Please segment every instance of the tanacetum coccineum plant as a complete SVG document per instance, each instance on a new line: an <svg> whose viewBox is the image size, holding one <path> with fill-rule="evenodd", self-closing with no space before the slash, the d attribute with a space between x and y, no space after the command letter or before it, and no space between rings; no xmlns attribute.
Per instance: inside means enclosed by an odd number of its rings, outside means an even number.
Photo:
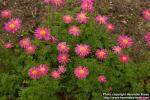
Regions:
<svg viewBox="0 0 150 100"><path fill-rule="evenodd" d="M42 22L35 27L29 32L20 31L21 36L15 44L10 41L4 42L1 52L8 55L2 59L8 59L9 62L5 63L2 61L3 65L11 66L7 63L13 64L13 70L6 70L10 73L7 74L5 73L0 76L0 84L3 88L0 87L0 99L6 96L6 100L14 94L13 98L23 100L60 100L66 98L69 100L103 100L102 93L121 92L144 92L142 78L149 75L149 72L146 71L149 70L149 63L136 63L132 60L132 56L131 52L136 43L136 40L129 34L118 34L114 32L117 28L113 22L111 22L111 17L97 12L95 8L96 0L80 0L80 7L77 9L71 8L65 12L61 12L63 5L65 8L65 4L69 4L70 1L64 0L41 0L41 5L48 7L57 8L55 13L55 18L51 17L49 20L50 15L48 15L48 20ZM3 16L1 15L3 19L7 19L5 24L3 26L4 31L17 36L18 31L24 27L24 19L22 22L19 18L13 19L13 12L12 14L8 11L9 14L5 14L3 11ZM149 47L150 42L150 34L146 33L144 38ZM148 10L144 10L143 13L144 18L147 22L148 18ZM150 86L145 85L146 91L150 91L148 86ZM141 73L145 72L144 75L140 74L136 76L137 72ZM50 10L42 13L47 13L51 14ZM8 56L12 56L12 60L9 60ZM139 69L141 66L142 70Z"/></svg>

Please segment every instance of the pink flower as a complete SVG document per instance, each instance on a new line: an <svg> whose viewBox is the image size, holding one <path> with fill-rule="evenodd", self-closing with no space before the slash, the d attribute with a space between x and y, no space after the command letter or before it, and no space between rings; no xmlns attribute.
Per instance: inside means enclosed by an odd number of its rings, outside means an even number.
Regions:
<svg viewBox="0 0 150 100"><path fill-rule="evenodd" d="M143 12L143 16L145 19L150 21L150 9L145 9Z"/></svg>
<svg viewBox="0 0 150 100"><path fill-rule="evenodd" d="M60 42L57 46L58 51L59 51L63 53L68 53L70 49L68 45L67 46L66 42Z"/></svg>
<svg viewBox="0 0 150 100"><path fill-rule="evenodd" d="M106 24L108 20L109 19L105 16L99 15L96 16L96 21L100 24Z"/></svg>
<svg viewBox="0 0 150 100"><path fill-rule="evenodd" d="M114 46L112 50L113 50L116 55L116 53L120 54L122 50L123 49L119 46Z"/></svg>
<svg viewBox="0 0 150 100"><path fill-rule="evenodd" d="M1 11L1 17L4 18L10 18L12 14L11 15L11 10L8 9L6 10Z"/></svg>
<svg viewBox="0 0 150 100"><path fill-rule="evenodd" d="M87 23L89 18L87 17L86 13L82 12L81 12L77 14L76 20L80 23L86 24Z"/></svg>
<svg viewBox="0 0 150 100"><path fill-rule="evenodd" d="M102 84L106 83L107 81L106 77L104 75L100 75L98 78L98 81Z"/></svg>
<svg viewBox="0 0 150 100"><path fill-rule="evenodd" d="M31 45L31 42L29 38L25 38L21 40L20 39L19 45L20 43L21 48L25 48L30 45Z"/></svg>
<svg viewBox="0 0 150 100"><path fill-rule="evenodd" d="M51 77L54 79L60 79L61 75L60 77L60 72L57 70L53 70L51 73Z"/></svg>
<svg viewBox="0 0 150 100"><path fill-rule="evenodd" d="M21 28L21 23L22 23L20 19L12 19L7 23L5 25L5 29L7 32L11 32L14 33L19 29Z"/></svg>
<svg viewBox="0 0 150 100"><path fill-rule="evenodd" d="M119 46L123 48L130 47L133 45L133 41L132 38L131 38L127 36L121 35L123 36L119 36L117 41L118 41Z"/></svg>
<svg viewBox="0 0 150 100"><path fill-rule="evenodd" d="M57 43L58 41L58 39L56 37L52 36L51 35L50 42L53 43Z"/></svg>
<svg viewBox="0 0 150 100"><path fill-rule="evenodd" d="M95 55L96 55L98 59L103 60L101 59L106 59L108 54L108 51L105 49L99 49L97 50Z"/></svg>
<svg viewBox="0 0 150 100"><path fill-rule="evenodd" d="M106 23L105 26L108 32L109 31L114 31L114 25L111 23Z"/></svg>
<svg viewBox="0 0 150 100"><path fill-rule="evenodd" d="M58 7L63 5L64 4L64 0L44 0L42 1L46 4L50 4L55 7Z"/></svg>
<svg viewBox="0 0 150 100"><path fill-rule="evenodd" d="M145 35L145 39L148 45L150 46L150 32L149 32Z"/></svg>
<svg viewBox="0 0 150 100"><path fill-rule="evenodd" d="M3 47L7 49L13 48L14 46L11 42L7 42L5 43L4 43Z"/></svg>
<svg viewBox="0 0 150 100"><path fill-rule="evenodd" d="M91 51L91 50L90 46L83 44L77 44L76 48L75 46L75 51L77 54L78 55L81 57L84 57L88 55Z"/></svg>
<svg viewBox="0 0 150 100"><path fill-rule="evenodd" d="M79 0L83 3L83 2L94 3L94 0Z"/></svg>
<svg viewBox="0 0 150 100"><path fill-rule="evenodd" d="M40 64L39 63L38 68L40 72L40 75L44 76L42 75L47 75L48 73L49 67L45 64Z"/></svg>
<svg viewBox="0 0 150 100"><path fill-rule="evenodd" d="M63 64L67 64L68 63L70 59L69 60L69 55L65 53L61 53L63 54L59 54L57 58L58 62Z"/></svg>
<svg viewBox="0 0 150 100"><path fill-rule="evenodd" d="M35 79L39 79L40 77L40 72L38 68L33 67L29 69L28 74L30 77L30 78Z"/></svg>
<svg viewBox="0 0 150 100"><path fill-rule="evenodd" d="M82 2L81 7L81 9L85 12L93 12L94 11L94 7L93 2Z"/></svg>
<svg viewBox="0 0 150 100"><path fill-rule="evenodd" d="M75 26L71 26L69 29L69 34L75 36L79 36L81 32L79 27Z"/></svg>
<svg viewBox="0 0 150 100"><path fill-rule="evenodd" d="M36 47L34 45L30 45L25 48L25 52L28 54L34 54L36 50Z"/></svg>
<svg viewBox="0 0 150 100"><path fill-rule="evenodd" d="M89 73L89 71L86 67L82 66L78 66L74 71L74 73L76 76L77 77L80 79L86 78Z"/></svg>
<svg viewBox="0 0 150 100"><path fill-rule="evenodd" d="M62 65L60 66L58 66L58 70L59 72L64 74L66 71L66 67Z"/></svg>
<svg viewBox="0 0 150 100"><path fill-rule="evenodd" d="M120 54L120 61L123 63L128 63L129 59L129 56L124 54Z"/></svg>
<svg viewBox="0 0 150 100"><path fill-rule="evenodd" d="M73 17L69 15L64 15L63 18L64 23L69 24L73 22Z"/></svg>
<svg viewBox="0 0 150 100"><path fill-rule="evenodd" d="M50 38L51 33L49 32L48 28L42 28L40 27L36 29L34 33L35 33L35 36L36 38L42 40L40 39L45 39L43 40L48 41Z"/></svg>

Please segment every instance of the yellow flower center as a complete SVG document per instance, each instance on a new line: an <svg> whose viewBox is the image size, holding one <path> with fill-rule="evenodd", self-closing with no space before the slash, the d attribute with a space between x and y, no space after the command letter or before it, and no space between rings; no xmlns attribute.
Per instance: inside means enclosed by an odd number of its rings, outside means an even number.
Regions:
<svg viewBox="0 0 150 100"><path fill-rule="evenodd" d="M41 69L40 67L40 71L43 72L45 71L45 68L42 67Z"/></svg>
<svg viewBox="0 0 150 100"><path fill-rule="evenodd" d="M104 56L105 54L105 52L100 52L99 54L100 56Z"/></svg>
<svg viewBox="0 0 150 100"><path fill-rule="evenodd" d="M56 72L52 74L55 76L58 76L58 73Z"/></svg>
<svg viewBox="0 0 150 100"><path fill-rule="evenodd" d="M73 31L78 32L78 28L74 27L76 28L73 28Z"/></svg>
<svg viewBox="0 0 150 100"><path fill-rule="evenodd" d="M35 70L33 71L32 72L33 75L37 75L37 71Z"/></svg>
<svg viewBox="0 0 150 100"><path fill-rule="evenodd" d="M26 45L27 43L27 41L23 41L23 44Z"/></svg>
<svg viewBox="0 0 150 100"><path fill-rule="evenodd" d="M10 24L9 26L12 30L15 26L14 24Z"/></svg>
<svg viewBox="0 0 150 100"><path fill-rule="evenodd" d="M65 60L68 58L66 56L62 56L62 60L66 61Z"/></svg>
<svg viewBox="0 0 150 100"><path fill-rule="evenodd" d="M123 43L127 44L129 42L127 41L129 40L125 39L124 38Z"/></svg>
<svg viewBox="0 0 150 100"><path fill-rule="evenodd" d="M84 74L84 70L82 68L79 72L80 74Z"/></svg>
<svg viewBox="0 0 150 100"><path fill-rule="evenodd" d="M104 18L100 17L99 19L100 21L104 21Z"/></svg>
<svg viewBox="0 0 150 100"><path fill-rule="evenodd" d="M150 16L150 12L147 12L146 15L149 16Z"/></svg>
<svg viewBox="0 0 150 100"><path fill-rule="evenodd" d="M111 29L112 27L112 25L108 25L108 29Z"/></svg>
<svg viewBox="0 0 150 100"><path fill-rule="evenodd" d="M41 30L40 33L41 35L45 35L46 34L45 30Z"/></svg>
<svg viewBox="0 0 150 100"><path fill-rule="evenodd" d="M62 45L61 44L61 49L65 49L66 46Z"/></svg>
<svg viewBox="0 0 150 100"><path fill-rule="evenodd" d="M85 14L80 14L80 18L85 18L86 17Z"/></svg>
<svg viewBox="0 0 150 100"><path fill-rule="evenodd" d="M125 61L128 59L126 57L122 57L122 60Z"/></svg>
<svg viewBox="0 0 150 100"><path fill-rule="evenodd" d="M80 47L80 51L82 52L86 50L85 49L84 47Z"/></svg>
<svg viewBox="0 0 150 100"><path fill-rule="evenodd" d="M71 17L68 16L67 18L66 16L66 20L71 20Z"/></svg>
<svg viewBox="0 0 150 100"><path fill-rule="evenodd" d="M32 51L34 49L32 47L28 47L28 50Z"/></svg>

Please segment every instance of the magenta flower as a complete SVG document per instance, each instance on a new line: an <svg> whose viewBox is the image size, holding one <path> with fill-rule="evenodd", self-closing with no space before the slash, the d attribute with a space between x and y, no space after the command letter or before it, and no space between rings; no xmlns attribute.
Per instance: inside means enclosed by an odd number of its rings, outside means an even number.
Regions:
<svg viewBox="0 0 150 100"><path fill-rule="evenodd" d="M66 42L60 42L57 46L57 50L63 53L68 53L70 49L68 45L67 46Z"/></svg>
<svg viewBox="0 0 150 100"><path fill-rule="evenodd" d="M76 20L80 23L86 24L87 23L89 18L87 17L86 13L82 12L81 12L77 14Z"/></svg>
<svg viewBox="0 0 150 100"><path fill-rule="evenodd" d="M99 49L97 50L95 55L96 55L98 59L103 60L101 59L106 59L108 54L108 51L105 49Z"/></svg>
<svg viewBox="0 0 150 100"><path fill-rule="evenodd" d="M120 54L120 61L123 63L128 63L129 59L129 56L124 54Z"/></svg>
<svg viewBox="0 0 150 100"><path fill-rule="evenodd" d="M149 32L145 35L145 39L148 45L150 46L150 32Z"/></svg>
<svg viewBox="0 0 150 100"><path fill-rule="evenodd" d="M80 28L76 26L71 26L69 29L69 34L75 36L79 36L81 32Z"/></svg>
<svg viewBox="0 0 150 100"><path fill-rule="evenodd" d="M123 49L119 46L114 46L112 49L116 55L116 53L120 54L122 50Z"/></svg>
<svg viewBox="0 0 150 100"><path fill-rule="evenodd" d="M96 16L96 21L100 24L106 24L108 20L109 19L105 16L99 15Z"/></svg>
<svg viewBox="0 0 150 100"><path fill-rule="evenodd" d="M119 36L117 41L118 41L119 46L123 48L130 47L133 45L133 41L131 37L126 36L122 35L123 36Z"/></svg>
<svg viewBox="0 0 150 100"><path fill-rule="evenodd" d="M102 84L106 83L107 81L106 77L104 75L100 75L98 78L98 81Z"/></svg>
<svg viewBox="0 0 150 100"><path fill-rule="evenodd" d="M35 36L36 38L42 40L40 39L45 39L43 40L48 41L50 38L51 33L50 32L48 29L49 28L42 28L40 27L36 29L34 33L35 33Z"/></svg>
<svg viewBox="0 0 150 100"><path fill-rule="evenodd" d="M11 10L8 9L6 10L1 11L1 17L4 18L10 18L12 14L11 15Z"/></svg>
<svg viewBox="0 0 150 100"><path fill-rule="evenodd" d="M21 25L22 23L20 19L12 19L7 23L5 25L5 29L7 32L11 32L14 33L21 28Z"/></svg>
<svg viewBox="0 0 150 100"><path fill-rule="evenodd" d="M64 74L66 71L66 67L62 65L58 66L58 71L62 74Z"/></svg>
<svg viewBox="0 0 150 100"><path fill-rule="evenodd" d="M31 42L29 38L25 38L21 40L20 39L19 45L20 43L21 48L25 48L30 45L31 45Z"/></svg>
<svg viewBox="0 0 150 100"><path fill-rule="evenodd" d="M36 50L36 47L34 45L30 45L25 48L25 52L28 54L34 54Z"/></svg>
<svg viewBox="0 0 150 100"><path fill-rule="evenodd" d="M143 15L144 19L149 20L150 22L150 9L146 9L143 11Z"/></svg>
<svg viewBox="0 0 150 100"><path fill-rule="evenodd" d="M49 65L44 64L40 64L39 63L38 68L40 72L41 73L39 74L43 76L48 74L49 67L47 66Z"/></svg>
<svg viewBox="0 0 150 100"><path fill-rule="evenodd" d="M59 74L61 74L58 70L54 70L50 73L52 78L55 79L60 79L61 75Z"/></svg>
<svg viewBox="0 0 150 100"><path fill-rule="evenodd" d="M93 2L82 2L81 7L81 9L85 12L93 12L94 10L94 6Z"/></svg>
<svg viewBox="0 0 150 100"><path fill-rule="evenodd" d="M56 37L52 36L51 35L50 42L53 43L57 43L58 41L58 39Z"/></svg>
<svg viewBox="0 0 150 100"><path fill-rule="evenodd" d="M75 46L75 51L78 56L83 57L87 56L91 51L91 47L89 45L83 44L77 44L76 48Z"/></svg>
<svg viewBox="0 0 150 100"><path fill-rule="evenodd" d="M75 74L77 78L81 79L86 78L89 73L89 71L86 67L82 66L78 66L74 71L74 75Z"/></svg>
<svg viewBox="0 0 150 100"><path fill-rule="evenodd" d="M57 58L58 62L62 64L67 64L68 63L70 59L69 60L69 55L65 53L61 53L63 54L59 54Z"/></svg>
<svg viewBox="0 0 150 100"><path fill-rule="evenodd" d="M39 79L40 77L40 72L38 68L33 67L29 69L28 74L30 77L30 78L35 79Z"/></svg>
<svg viewBox="0 0 150 100"><path fill-rule="evenodd" d="M4 48L9 49L14 47L14 45L10 42L5 42L3 46Z"/></svg>
<svg viewBox="0 0 150 100"><path fill-rule="evenodd" d="M63 18L64 23L69 24L73 22L73 17L69 15L64 15Z"/></svg>
<svg viewBox="0 0 150 100"><path fill-rule="evenodd" d="M114 31L114 25L111 23L106 23L105 26L108 32L109 31Z"/></svg>

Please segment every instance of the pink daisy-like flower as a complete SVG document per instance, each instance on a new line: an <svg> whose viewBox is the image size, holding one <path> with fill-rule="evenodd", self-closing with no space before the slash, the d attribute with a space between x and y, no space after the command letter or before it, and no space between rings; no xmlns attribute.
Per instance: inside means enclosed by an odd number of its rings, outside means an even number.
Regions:
<svg viewBox="0 0 150 100"><path fill-rule="evenodd" d="M8 9L6 10L1 11L1 17L4 18L10 18L12 14L11 15L11 10Z"/></svg>
<svg viewBox="0 0 150 100"><path fill-rule="evenodd" d="M21 40L20 39L19 45L20 43L21 48L25 48L30 45L31 45L31 42L29 38L25 38Z"/></svg>
<svg viewBox="0 0 150 100"><path fill-rule="evenodd" d="M30 77L30 78L35 79L41 78L40 77L40 72L38 68L33 67L29 69L28 74Z"/></svg>
<svg viewBox="0 0 150 100"><path fill-rule="evenodd" d="M82 66L78 66L74 71L74 73L76 76L77 77L80 79L86 78L89 73L89 71L86 67Z"/></svg>
<svg viewBox="0 0 150 100"><path fill-rule="evenodd" d="M61 53L63 54L59 54L57 58L58 62L63 64L67 64L68 63L70 59L69 60L69 55L65 53Z"/></svg>
<svg viewBox="0 0 150 100"><path fill-rule="evenodd" d="M97 50L95 55L96 55L98 59L103 60L101 59L106 59L108 54L108 51L105 49L99 49Z"/></svg>
<svg viewBox="0 0 150 100"><path fill-rule="evenodd" d="M25 52L28 54L34 54L36 50L36 47L34 45L30 45L25 48Z"/></svg>
<svg viewBox="0 0 150 100"><path fill-rule="evenodd" d="M123 49L119 46L114 46L112 49L116 55L116 53L120 54L122 50Z"/></svg>
<svg viewBox="0 0 150 100"><path fill-rule="evenodd" d="M60 42L57 46L58 51L63 52L61 53L65 53L69 52L70 48L69 47L66 43L67 42Z"/></svg>
<svg viewBox="0 0 150 100"><path fill-rule="evenodd" d="M35 33L35 36L36 38L42 40L40 39L45 39L43 40L48 41L50 38L51 33L50 32L48 29L49 28L44 28L40 27L36 29L34 33Z"/></svg>
<svg viewBox="0 0 150 100"><path fill-rule="evenodd" d="M62 65L60 66L58 66L58 71L61 71L59 72L64 74L66 71L66 67Z"/></svg>
<svg viewBox="0 0 150 100"><path fill-rule="evenodd" d="M145 35L145 39L148 45L150 46L150 32L149 32Z"/></svg>
<svg viewBox="0 0 150 100"><path fill-rule="evenodd" d="M108 20L109 19L105 16L99 15L96 16L96 21L100 24L106 24Z"/></svg>
<svg viewBox="0 0 150 100"><path fill-rule="evenodd" d="M50 42L53 43L57 43L58 41L58 39L56 37L52 36L51 35Z"/></svg>
<svg viewBox="0 0 150 100"><path fill-rule="evenodd" d="M11 32L14 33L19 29L21 28L21 23L22 23L20 19L12 19L7 23L5 25L5 29L7 32Z"/></svg>
<svg viewBox="0 0 150 100"><path fill-rule="evenodd" d="M47 75L48 73L49 67L45 64L40 64L39 63L38 68L40 72L40 75L44 76L42 75Z"/></svg>
<svg viewBox="0 0 150 100"><path fill-rule="evenodd" d="M57 70L53 70L51 73L51 77L54 79L60 79L61 75L60 76L61 73Z"/></svg>
<svg viewBox="0 0 150 100"><path fill-rule="evenodd" d="M7 42L5 43L4 43L3 47L7 49L13 48L14 46L11 42Z"/></svg>
<svg viewBox="0 0 150 100"><path fill-rule="evenodd" d="M87 23L89 18L85 15L87 14L83 12L81 12L77 14L76 20L80 23L86 24Z"/></svg>
<svg viewBox="0 0 150 100"><path fill-rule="evenodd" d="M81 32L80 28L76 26L71 26L69 29L69 34L75 36L79 36Z"/></svg>
<svg viewBox="0 0 150 100"><path fill-rule="evenodd" d="M77 44L77 47L76 45L75 50L76 54L80 56L80 57L84 57L88 55L91 51L91 49L89 45L83 44Z"/></svg>
<svg viewBox="0 0 150 100"><path fill-rule="evenodd" d="M98 81L102 84L106 83L107 81L106 77L104 75L100 75L98 78Z"/></svg>
<svg viewBox="0 0 150 100"><path fill-rule="evenodd" d="M146 9L143 11L143 15L144 19L149 20L150 22L150 9Z"/></svg>
<svg viewBox="0 0 150 100"><path fill-rule="evenodd" d="M118 41L119 46L123 48L130 47L133 45L133 41L131 37L126 36L122 35L123 36L119 36L117 41Z"/></svg>
<svg viewBox="0 0 150 100"><path fill-rule="evenodd" d="M128 63L129 59L129 56L124 54L120 54L120 61L123 63Z"/></svg>
<svg viewBox="0 0 150 100"><path fill-rule="evenodd" d="M80 6L83 11L86 12L93 12L94 11L94 7L93 2L82 2L81 6Z"/></svg>
<svg viewBox="0 0 150 100"><path fill-rule="evenodd" d="M69 24L73 22L73 17L69 15L64 15L63 18L64 23Z"/></svg>
<svg viewBox="0 0 150 100"><path fill-rule="evenodd" d="M105 26L108 32L109 31L114 31L114 25L111 23L106 23Z"/></svg>

